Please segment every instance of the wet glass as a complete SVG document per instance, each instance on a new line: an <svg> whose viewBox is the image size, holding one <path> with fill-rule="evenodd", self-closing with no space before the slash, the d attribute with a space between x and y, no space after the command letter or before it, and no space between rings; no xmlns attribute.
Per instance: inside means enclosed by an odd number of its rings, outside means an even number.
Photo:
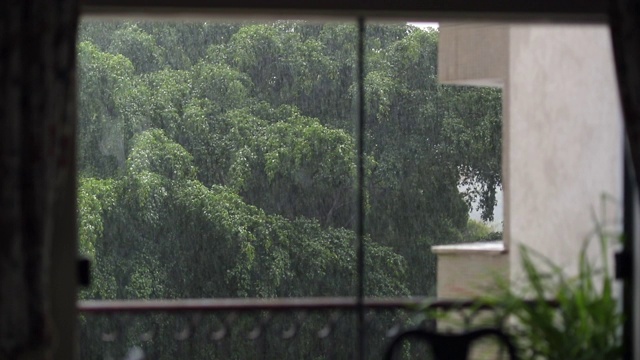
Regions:
<svg viewBox="0 0 640 360"><path fill-rule="evenodd" d="M80 294L83 299L126 299L341 296L355 295L356 283L353 189L355 172L354 96L355 92L356 26L348 23L321 24L296 21L227 24L206 22L168 23L132 21L86 21L81 24L79 40L79 201L80 251L93 259L93 286Z"/></svg>
<svg viewBox="0 0 640 360"><path fill-rule="evenodd" d="M114 21L85 20L81 23L78 50L79 96L78 153L79 184L78 191L80 251L93 261L91 287L80 292L81 300L116 300L337 297L358 295L359 281L364 280L366 297L436 296L436 259L431 246L501 240L501 94L498 88L443 85L438 82L438 23L367 23L364 29L363 74L364 103L359 105L358 66L358 26L352 22L277 21L257 23ZM186 355L190 358L245 356L252 358L302 358L311 351L331 358L352 358L357 352L358 322L355 313L298 315L291 310L282 321L266 313L208 314L82 316L80 320L82 357L127 358ZM376 358L399 323L412 324L412 316L402 312L371 312L366 316L367 357ZM426 351L417 344L403 350L404 356L417 356ZM364 188L357 189L357 166L363 166ZM365 248L364 271L359 273L358 248ZM356 193L361 189L363 217L359 218ZM357 145L360 137L363 147L362 163L358 162ZM228 333L221 332L227 319L234 319ZM296 340L287 346L290 328ZM363 110L363 128L356 126ZM365 223L359 238L358 221Z"/></svg>
<svg viewBox="0 0 640 360"><path fill-rule="evenodd" d="M502 241L502 209L498 201L501 195L502 117L501 89L497 87L463 86L443 84L438 73L438 47L440 32L437 23L370 23L366 25L364 93L365 97L363 142L366 156L365 175L366 208L365 233L372 243L388 247L396 257L382 256L375 247L367 249L368 258L365 280L366 296L436 296L437 259L432 250L433 246L493 241ZM400 289L389 287L383 275L394 269L405 278Z"/></svg>

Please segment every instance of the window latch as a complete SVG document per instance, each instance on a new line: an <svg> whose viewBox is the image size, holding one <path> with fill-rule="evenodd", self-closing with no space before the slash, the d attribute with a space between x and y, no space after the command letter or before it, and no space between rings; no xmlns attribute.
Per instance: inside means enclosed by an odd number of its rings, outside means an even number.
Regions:
<svg viewBox="0 0 640 360"><path fill-rule="evenodd" d="M615 275L616 279L624 280L625 279L629 279L631 272L631 263L629 253L624 251L620 251L615 253L614 257Z"/></svg>
<svg viewBox="0 0 640 360"><path fill-rule="evenodd" d="M91 263L89 259L83 257L77 260L77 277L78 285L84 287L88 287L90 284L90 273Z"/></svg>

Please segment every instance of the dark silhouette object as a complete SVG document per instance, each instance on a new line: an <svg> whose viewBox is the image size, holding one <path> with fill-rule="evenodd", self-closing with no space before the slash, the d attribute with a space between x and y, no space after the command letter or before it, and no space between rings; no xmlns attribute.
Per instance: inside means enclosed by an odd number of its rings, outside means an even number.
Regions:
<svg viewBox="0 0 640 360"><path fill-rule="evenodd" d="M385 357L386 360L392 360L394 351L397 346L401 345L404 340L414 339L426 341L431 347L434 358L434 360L464 360L468 358L470 346L474 341L484 337L494 337L505 346L510 359L515 360L517 357L515 348L509 337L501 331L496 329L481 329L461 334L440 334L424 329L413 329L403 332L394 338L387 351Z"/></svg>

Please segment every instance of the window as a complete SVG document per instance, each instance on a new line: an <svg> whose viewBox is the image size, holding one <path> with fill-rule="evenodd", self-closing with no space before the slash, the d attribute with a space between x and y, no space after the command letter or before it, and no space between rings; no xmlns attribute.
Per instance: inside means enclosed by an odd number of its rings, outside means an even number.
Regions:
<svg viewBox="0 0 640 360"><path fill-rule="evenodd" d="M133 21L87 21L82 24L79 39L79 218L81 251L94 259L94 282L81 296L86 299L157 299L282 298L356 296L363 277L366 297L436 296L436 257L430 250L435 245L500 239L500 234L477 218L470 219L469 212L480 210L484 219L491 219L501 175L501 101L499 89L439 85L437 70L438 28L403 24L367 24L364 45L364 127L356 131L358 92L358 27L352 23L318 23L298 21L223 24L215 22L164 23ZM364 173L364 219L359 219L354 196L359 165ZM365 269L358 268L359 239L364 240ZM357 163L357 138L362 138L364 162ZM358 234L357 221L364 221L364 233ZM82 335L91 331L84 325Z"/></svg>
<svg viewBox="0 0 640 360"><path fill-rule="evenodd" d="M407 199L416 201L415 194L401 192L397 194L391 195L388 194L385 187L381 187L381 190L374 187L381 182L391 182L395 179L389 179L384 176L375 176L381 172L376 173L380 168L382 166L398 165L399 162L390 161L386 163L376 160L375 156L371 156L371 159L365 157L365 161L363 164L363 169L368 177L365 175L365 190L370 188L380 191L374 196L366 197L363 199L366 205L370 206L368 214L375 214L377 209L381 213L386 211L395 215L398 215L396 208L401 208L404 210L406 203L402 203L393 208L389 205L394 202L385 199L385 196L389 196L389 199L397 200L403 198L400 196L406 196ZM376 111L383 113L385 111L389 111L388 106L385 109L385 100L389 101L389 99L384 96L388 94L384 91L390 88L385 86L385 81L393 80L397 80L383 70L379 74L374 72L364 72L368 75L364 77L365 99L366 97L365 108L367 109L367 113L372 113ZM368 215L372 218L365 217L365 230L364 232L366 235L368 230L374 231L376 227L389 231L394 230L399 232L402 231L410 231L415 229L407 229L401 225L399 227L396 219L391 219L382 215L377 218L373 217L376 215ZM128 170L127 163L127 156L123 156L120 150L126 146L116 142L110 141L103 140L105 144L99 144L98 147L102 153L112 153L110 161L116 164L112 166L118 168L118 162L123 163L124 161L125 165L124 171ZM365 155L369 150L372 154L377 152L378 150L381 157L385 155L394 156L387 153L390 151L383 151L375 148L375 147L392 146L394 140L399 140L378 135L377 137L372 136L372 138L381 139L381 144L379 144L374 141L367 141L363 142ZM194 170L180 168L177 170L169 166L166 178L171 181L175 181L183 174L189 175L189 172ZM180 156L178 155L174 157L168 148L159 148L157 151L165 155L164 161L157 165L151 164L153 166L165 166L167 165L172 166L175 164L171 161ZM381 134L386 134L389 130L384 128L384 123L381 124L376 122L383 117L382 116L373 118L368 124L369 119L365 119L365 126L373 132L376 128L376 126L380 129L385 129L380 131ZM283 80L276 77L272 77L268 75L263 77L264 83L267 88L277 86L282 86L281 81ZM118 129L118 125L109 125L114 127L112 129L106 126L107 130L99 130L103 132L99 135L102 139L109 138L113 133L117 134L126 130L122 129ZM384 56L380 55L377 59L374 55L372 58L366 57L365 59L367 67L373 68L376 66L380 66L384 69L384 64L369 63L369 61L380 61L381 63L385 61ZM401 96L402 100L409 102L412 100L411 96L418 96L423 95L414 93L410 90L402 89L399 90L393 89L407 96ZM304 171L297 170L293 175L298 178L293 179L294 185L296 181L305 181L305 176ZM395 129L401 131L405 130L408 134L412 134L412 131L415 130L415 124L407 124L405 129ZM407 169L412 170L416 170L415 163L408 161L403 165L405 166L404 170L406 174ZM366 295L387 295L376 292L382 292L389 289L382 289L380 290L369 290L372 292ZM299 206L293 211L309 211L310 207L304 206ZM144 60L139 63L144 66L153 66L153 61ZM343 129L346 134L353 136L355 130L351 129ZM492 96L495 91L489 91L477 91L481 93L485 92L485 96ZM269 292L269 290L261 289L266 292L258 295L272 296L274 294ZM375 247L370 248L366 247L372 254L379 250ZM463 95L456 94L459 96L464 97L465 95L464 90L460 89L455 89ZM424 291L425 294L433 294L433 288ZM418 157L425 154L415 152L410 154ZM158 140L158 139L165 141L159 136L162 134L155 134L156 138L152 140ZM409 77L406 79L409 83L412 80L416 80L416 77ZM200 179L197 174L196 177L197 181L202 183L206 180ZM401 166L400 169L392 169L391 174L394 170L402 173L403 170ZM161 230L155 230L162 235L166 235L166 232ZM346 181L353 184L354 180L353 176ZM274 284L269 280L269 284L265 284L264 287L266 288ZM271 196L280 199L280 196L274 196L270 194L260 194L262 195ZM280 160L281 153L273 156L277 159ZM311 290L322 292L322 288L315 288ZM408 250L408 255L415 255L415 252ZM353 280L349 281L349 277L347 275L345 283L353 282ZM96 183L96 187L101 187L103 184L100 182ZM267 92L268 94L263 96L274 96L275 94ZM403 187L398 187L398 189L406 189L411 187L405 186ZM247 254L251 254L250 247L247 247ZM404 176L401 180L412 181ZM288 143L287 146L280 146L282 148L291 148ZM340 195L335 197L339 200L344 200L340 198L345 196L340 196ZM320 257L313 257L314 260L318 260L323 259ZM133 66L133 72L137 71L138 67ZM274 205L277 209L281 209L284 207ZM372 98L367 95L372 93L375 94ZM419 191L423 189L413 188L412 190ZM153 202L155 199L150 198L145 200L147 200ZM382 282L374 281L373 284L379 284ZM461 179L456 179L455 183L459 183ZM429 109L419 109L422 111L429 111ZM161 99L160 101L164 107L167 102L162 103ZM324 126L324 124L320 118L320 124ZM291 189L291 187L287 185L286 190ZM328 208L331 210L335 202ZM297 216L289 216L289 218L297 218ZM325 221L330 221L329 217L327 216ZM378 265L379 261L374 261L374 264ZM414 107L408 106L407 108L415 109ZM176 147L172 147L172 151L178 148ZM256 201L265 201L262 199L257 199ZM419 164L424 164L424 161L420 161ZM149 194L152 197L157 195L155 194ZM433 179L433 181L441 180L443 179ZM140 284L143 289L145 284ZM341 295L343 294L329 294L330 295ZM339 111L339 108L331 110ZM250 114L249 116L253 116L257 118L257 116ZM146 155L150 152L146 151L144 155ZM326 215L329 212L321 212ZM347 292L344 295L352 295ZM158 179L149 179L151 180L158 181ZM351 211L351 215L353 218L353 211ZM301 200L308 200L306 197ZM454 204L449 203L447 204L453 206ZM243 296L250 295L248 294L242 294ZM356 29L354 25L351 29ZM477 95L479 98L483 94ZM355 156L355 152L350 155ZM452 191L450 187L447 191ZM425 286L423 284L415 286ZM284 219L288 218L285 214ZM469 91L470 93L474 93L474 91ZM469 97L473 97L473 95L468 95ZM351 112L352 108L347 110ZM163 143L169 143L167 140ZM410 181L406 184L412 184ZM269 213L278 213L274 211ZM421 293L420 291L412 293ZM318 76L326 75L327 74L322 74ZM233 83L234 79L229 82ZM349 108L352 104L348 104ZM452 126L458 125L454 123ZM371 161L370 165L367 161ZM416 222L408 222L412 224ZM161 225L169 225L165 223ZM340 273L340 271L336 271L336 273ZM151 112L146 113L151 115ZM335 130L335 127L330 129ZM272 136L267 138L272 139ZM128 152L124 151L125 155ZM335 169L335 166L330 168ZM136 229L141 231L141 228ZM143 166L149 164L145 163ZM96 189L101 191L103 189ZM380 251L384 250L382 247ZM408 290L407 294L411 292ZM366 273L369 277L370 274ZM285 22L280 24L286 24ZM412 44L408 44L409 47ZM123 75L125 78L127 75ZM415 91L419 93L419 90ZM264 120L263 118L258 120ZM449 153L444 155L450 155ZM90 184L92 187L94 184ZM335 186L334 188L331 190L335 190ZM179 278L179 275L175 277ZM241 283L237 284L241 286ZM367 92L371 90L374 91ZM268 131L268 129L263 131ZM337 216L339 218L343 218L338 216ZM286 80L284 80L285 84ZM351 96L353 96L352 92ZM177 176L177 178L173 177ZM355 256L354 252L353 256Z"/></svg>

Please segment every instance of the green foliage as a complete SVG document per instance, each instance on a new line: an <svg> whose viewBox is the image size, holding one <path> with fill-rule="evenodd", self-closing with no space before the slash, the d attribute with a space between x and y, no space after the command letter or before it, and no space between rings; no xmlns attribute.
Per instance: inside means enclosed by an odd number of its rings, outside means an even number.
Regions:
<svg viewBox="0 0 640 360"><path fill-rule="evenodd" d="M120 299L324 296L355 295L357 282L353 195L355 176L354 102L357 28L352 25L281 21L265 24L118 22L83 22L79 36L79 159L80 179L78 201L80 248L93 259L92 287L79 294L84 299ZM367 25L365 59L365 106L366 294L372 296L402 296L434 293L436 264L430 245L489 238L486 227L468 220L469 203L478 199L485 219L490 219L500 178L500 92L488 89L446 87L437 83L437 31L425 31L404 25ZM83 358L93 358L100 350L98 330L83 320ZM283 358L307 357L310 349L279 349L277 344L269 347ZM153 346L165 358L176 358L176 344L159 342ZM193 358L212 358L213 348L205 346L192 353ZM237 350L236 358L254 358L249 349ZM170 324L157 320L153 325L166 330ZM132 337L126 345L137 344Z"/></svg>
<svg viewBox="0 0 640 360"><path fill-rule="evenodd" d="M450 147L451 155L460 160L460 174L463 179L461 185L465 186L467 199L469 204L473 201L478 201L478 208L482 210L482 219L486 221L494 220L492 210L497 203L495 189L501 182L501 159L502 145L501 138L502 130L500 93L492 89L483 88L473 89L458 87L446 88L447 96L454 105L444 119L442 132L444 140Z"/></svg>
<svg viewBox="0 0 640 360"><path fill-rule="evenodd" d="M425 31L403 26L388 26L367 28L367 53L365 85L366 107L366 129L365 148L374 160L370 175L367 179L367 193L370 206L367 216L367 231L379 242L391 246L411 264L420 264L420 275L409 278L412 293L433 294L435 287L435 258L428 249L433 245L454 243L473 240L464 236L467 225L469 207L473 200L480 200L485 219L491 219L495 201L495 188L499 184L501 151L500 144L501 111L498 90L444 86L437 83L437 31ZM489 139L477 134L479 128L493 131ZM377 49L378 44L385 44L385 52ZM466 185L466 192L460 192L458 185ZM451 123L461 125L453 130Z"/></svg>
<svg viewBox="0 0 640 360"><path fill-rule="evenodd" d="M141 133L134 138L133 143L133 148L127 161L127 169L130 174L138 174L147 172L160 175L172 180L190 180L194 179L196 170L193 165L193 157L181 146L175 143L166 136L162 130L158 129L153 129Z"/></svg>
<svg viewBox="0 0 640 360"><path fill-rule="evenodd" d="M81 178L78 190L78 207L83 210L79 214L79 238L80 252L84 255L94 258L96 254L95 250L96 244L102 236L104 228L103 223L103 213L112 209L115 204L114 184L114 180L103 180L88 178Z"/></svg>
<svg viewBox="0 0 640 360"><path fill-rule="evenodd" d="M355 174L354 142L351 136L342 130L328 128L320 124L318 120L302 116L294 109L289 109L289 117L274 122L241 120L238 116L235 123L239 135L249 132L253 133L251 140L235 159L234 169L246 169L244 176L234 173L238 185L241 178L245 181L238 187L247 201L260 207L271 213L276 213L291 219L301 216L317 219L324 225L348 227L352 215L351 196Z"/></svg>
<svg viewBox="0 0 640 360"><path fill-rule="evenodd" d="M265 297L354 295L357 283L353 193L356 168L354 124L356 26L284 21L263 24L120 22L83 22L79 37L79 217L80 249L94 258L94 285L80 295L83 299L221 297ZM372 296L399 296L435 293L435 258L429 250L432 245L485 238L485 228L468 220L469 203L478 198L485 219L491 219L496 186L500 184L500 94L489 89L447 87L437 84L437 31L425 31L404 25L368 25L366 34L365 111L366 293ZM168 344L160 344L168 359L175 349ZM467 186L462 194L457 186Z"/></svg>
<svg viewBox="0 0 640 360"><path fill-rule="evenodd" d="M194 92L193 96L198 98L210 100L217 108L217 112L222 113L230 110L244 107L247 103L250 91L253 87L248 77L242 73L226 65L202 63L200 63L193 67L191 83Z"/></svg>
<svg viewBox="0 0 640 360"><path fill-rule="evenodd" d="M472 242L481 241L495 241L502 240L502 232L498 232L494 231L491 227L482 222L473 219L469 219L465 230L462 236Z"/></svg>
<svg viewBox="0 0 640 360"><path fill-rule="evenodd" d="M107 51L111 53L123 55L131 61L137 73L143 73L157 71L163 67L164 59L163 49L156 44L155 38L134 24L130 24L115 31Z"/></svg>
<svg viewBox="0 0 640 360"><path fill-rule="evenodd" d="M595 235L599 245L600 262L596 263L588 257L588 250L591 239L585 242L579 254L578 275L568 277L561 268L542 255L526 247L520 247L521 260L524 273L524 283L514 288L505 288L499 295L486 298L481 301L496 308L501 317L508 322L508 329L518 341L520 356L525 359L616 359L621 357L621 340L622 316L613 289L613 280L608 268L609 238L599 225Z"/></svg>
<svg viewBox="0 0 640 360"><path fill-rule="evenodd" d="M88 42L79 43L78 49L80 86L79 91L79 101L81 105L78 113L79 151L79 166L80 172L89 176L108 177L118 172L125 160L125 140L122 104L125 99L121 96L129 93L133 84L129 81L133 75L133 66L127 58L121 55L113 55L101 52L92 44Z"/></svg>
<svg viewBox="0 0 640 360"><path fill-rule="evenodd" d="M79 223L79 248L80 253L91 258L93 264L100 263L107 255L102 250L102 245L105 229L105 215L114 210L117 203L118 182L110 179L103 180L91 178L81 178L78 191ZM85 290L80 293L80 298L115 298L118 285L110 270L103 267L92 269L92 281L93 285L90 290ZM110 269L114 264L106 264Z"/></svg>

